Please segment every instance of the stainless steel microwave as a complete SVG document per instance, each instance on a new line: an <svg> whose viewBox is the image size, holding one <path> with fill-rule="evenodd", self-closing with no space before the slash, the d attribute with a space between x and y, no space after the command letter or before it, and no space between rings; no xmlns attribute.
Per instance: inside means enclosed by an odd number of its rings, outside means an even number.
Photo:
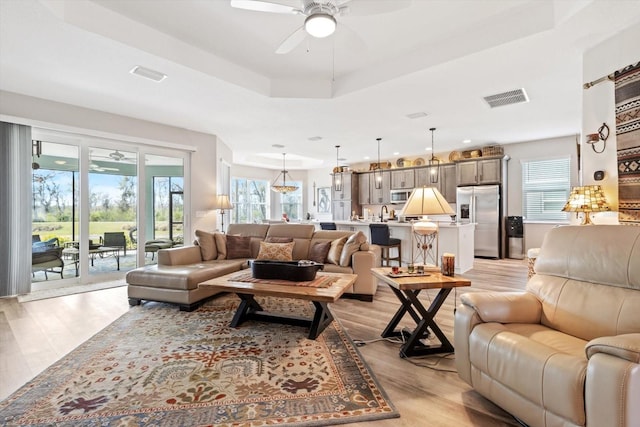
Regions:
<svg viewBox="0 0 640 427"><path fill-rule="evenodd" d="M393 204L405 204L408 199L410 195L412 190L406 189L402 189L404 190L391 190L390 199L390 203Z"/></svg>

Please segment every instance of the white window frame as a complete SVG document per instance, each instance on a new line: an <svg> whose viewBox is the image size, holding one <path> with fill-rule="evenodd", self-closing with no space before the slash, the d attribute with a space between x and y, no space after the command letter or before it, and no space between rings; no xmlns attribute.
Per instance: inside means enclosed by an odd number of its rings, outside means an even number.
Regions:
<svg viewBox="0 0 640 427"><path fill-rule="evenodd" d="M286 212L284 208L285 204L292 205L295 209L295 214L289 215L289 220L303 220L303 182L299 181L294 181L290 184L299 187L293 192L284 194L280 194L280 212L282 213ZM290 199L295 196L295 201L284 201Z"/></svg>
<svg viewBox="0 0 640 427"><path fill-rule="evenodd" d="M571 156L559 156L559 157L525 160L521 160L522 174L522 211L524 219L528 221L536 221L563 222L568 220L568 213L561 210L568 198L571 187Z"/></svg>
<svg viewBox="0 0 640 427"><path fill-rule="evenodd" d="M247 223L262 222L254 218L252 214L253 210L253 207L257 206L264 205L265 216L264 220L268 219L270 211L270 183L268 180L243 177L231 177L230 187L231 199L234 208L231 212L232 222L238 222L238 215L246 206L247 218ZM249 197L246 202L240 202L238 198L237 187L235 184L238 181L244 181L248 189L251 182L259 182L264 184L266 190L264 203L253 203Z"/></svg>

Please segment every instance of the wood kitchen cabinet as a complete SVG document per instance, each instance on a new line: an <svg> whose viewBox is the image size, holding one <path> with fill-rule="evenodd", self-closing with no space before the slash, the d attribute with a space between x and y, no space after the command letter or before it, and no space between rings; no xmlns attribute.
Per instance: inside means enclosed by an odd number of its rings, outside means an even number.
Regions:
<svg viewBox="0 0 640 427"><path fill-rule="evenodd" d="M415 187L430 186L435 186L438 190L445 198L450 203L456 203L456 189L457 185L456 172L456 164L444 164L440 166L438 182L433 184L431 182L430 175L431 167L415 168Z"/></svg>
<svg viewBox="0 0 640 427"><path fill-rule="evenodd" d="M360 213L359 190L359 177L351 172L342 172L342 189L338 192L332 185L332 212L333 220L350 220L353 211Z"/></svg>
<svg viewBox="0 0 640 427"><path fill-rule="evenodd" d="M354 210L357 214L360 210L360 206L357 200L346 200L342 201L332 201L332 215L334 221L347 221L351 219L352 213Z"/></svg>
<svg viewBox="0 0 640 427"><path fill-rule="evenodd" d="M332 201L343 200L350 200L358 195L358 180L353 178L353 174L350 172L342 172L342 189L339 191L335 190L335 186L332 186Z"/></svg>
<svg viewBox="0 0 640 427"><path fill-rule="evenodd" d="M382 184L380 189L376 189L376 174L372 173L369 173L370 179L369 183L370 187L371 197L371 204L386 204L390 203L390 193L391 189L390 176L390 171L382 171Z"/></svg>
<svg viewBox="0 0 640 427"><path fill-rule="evenodd" d="M456 166L457 176L457 186L470 185L497 184L501 183L501 179L502 173L501 169L502 165L502 158L494 158L490 159L477 159L457 162Z"/></svg>
<svg viewBox="0 0 640 427"><path fill-rule="evenodd" d="M397 170L390 171L391 177L391 189L414 189L415 185L414 169L401 169Z"/></svg>
<svg viewBox="0 0 640 427"><path fill-rule="evenodd" d="M358 174L359 186L359 204L371 204L371 194L370 187L371 173L362 173Z"/></svg>

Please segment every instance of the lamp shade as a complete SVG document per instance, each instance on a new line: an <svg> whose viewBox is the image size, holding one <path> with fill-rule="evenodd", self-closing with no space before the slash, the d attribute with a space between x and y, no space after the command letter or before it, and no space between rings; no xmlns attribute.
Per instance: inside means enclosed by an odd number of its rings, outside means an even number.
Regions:
<svg viewBox="0 0 640 427"><path fill-rule="evenodd" d="M590 212L601 212L610 210L605 198L604 193L600 185L590 185L588 186L578 186L572 188L568 201L562 209L562 211L571 212L583 212L585 213L582 225L591 224L591 221L589 216Z"/></svg>
<svg viewBox="0 0 640 427"><path fill-rule="evenodd" d="M430 215L454 215L455 213L450 206L442 194L434 187L424 187L414 188L403 208L403 215L407 216Z"/></svg>
<svg viewBox="0 0 640 427"><path fill-rule="evenodd" d="M216 209L224 210L229 209L233 209L233 205L230 201L229 196L225 194L218 194L215 199L213 208Z"/></svg>

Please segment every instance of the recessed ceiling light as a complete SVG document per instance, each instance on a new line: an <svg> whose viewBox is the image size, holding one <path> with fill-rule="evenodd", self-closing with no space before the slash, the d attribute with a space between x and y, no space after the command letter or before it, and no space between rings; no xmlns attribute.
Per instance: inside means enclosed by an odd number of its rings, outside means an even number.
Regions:
<svg viewBox="0 0 640 427"><path fill-rule="evenodd" d="M273 144L272 147L275 148L284 148L285 146L281 144Z"/></svg>
<svg viewBox="0 0 640 427"><path fill-rule="evenodd" d="M393 155L398 155L401 153L397 152L393 152Z"/></svg>
<svg viewBox="0 0 640 427"><path fill-rule="evenodd" d="M167 75L163 73L150 69L140 66L134 66L130 71L130 73L149 79L155 82L160 82L167 78Z"/></svg>
<svg viewBox="0 0 640 427"><path fill-rule="evenodd" d="M431 147L427 147L426 146L425 151L430 151L433 149Z"/></svg>
<svg viewBox="0 0 640 427"><path fill-rule="evenodd" d="M66 164L66 161L62 160L57 160L53 162L57 164L59 165L63 165Z"/></svg>
<svg viewBox="0 0 640 427"><path fill-rule="evenodd" d="M314 136L307 139L310 141L316 142L319 141L323 139L321 136Z"/></svg>
<svg viewBox="0 0 640 427"><path fill-rule="evenodd" d="M461 142L465 144L471 143L471 140L470 139L466 139Z"/></svg>
<svg viewBox="0 0 640 427"><path fill-rule="evenodd" d="M365 161L366 160L369 160L370 158L370 156L364 156Z"/></svg>
<svg viewBox="0 0 640 427"><path fill-rule="evenodd" d="M416 113L411 113L406 115L407 118L411 119L415 119L424 117L428 116L426 112L414 112Z"/></svg>

